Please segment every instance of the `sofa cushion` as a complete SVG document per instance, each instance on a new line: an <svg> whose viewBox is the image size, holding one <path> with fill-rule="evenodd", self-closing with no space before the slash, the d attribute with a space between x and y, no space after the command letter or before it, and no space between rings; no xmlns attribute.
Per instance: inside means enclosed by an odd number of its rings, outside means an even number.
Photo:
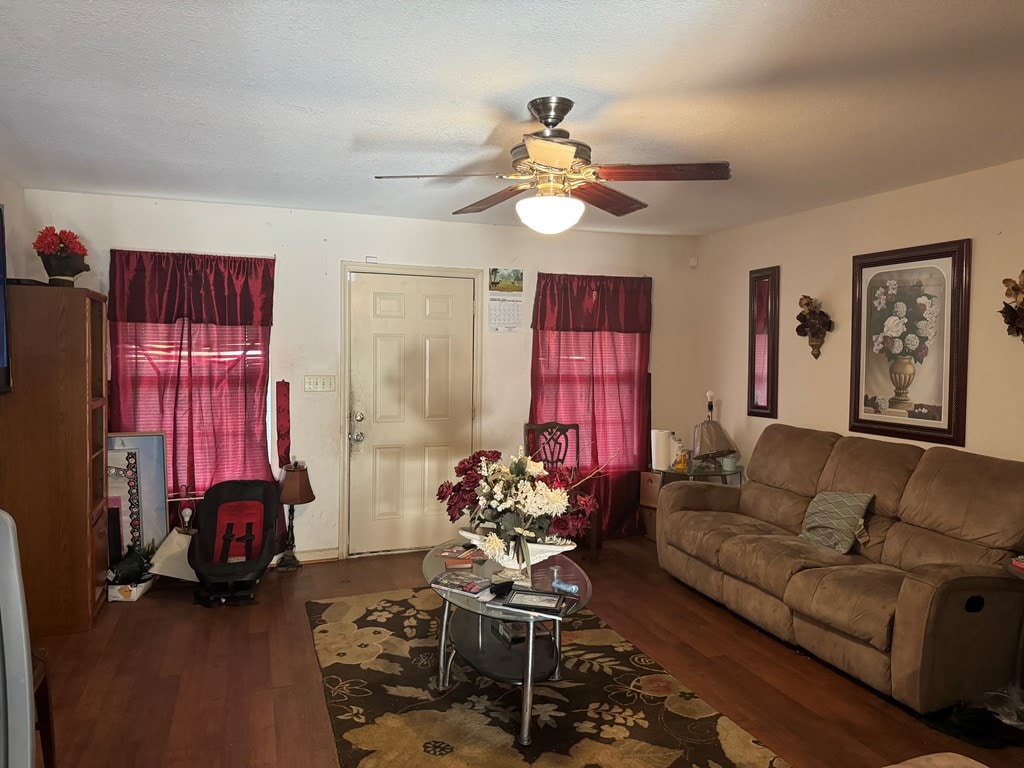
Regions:
<svg viewBox="0 0 1024 768"><path fill-rule="evenodd" d="M1007 551L1024 551L1024 462L994 458L935 446L924 453L908 483L899 508L899 517L904 522L989 548Z"/></svg>
<svg viewBox="0 0 1024 768"><path fill-rule="evenodd" d="M793 611L869 644L881 652L889 652L891 645L893 621L898 594L905 575L903 571L880 564L870 563L854 566L838 566L805 570L791 577L783 600Z"/></svg>
<svg viewBox="0 0 1024 768"><path fill-rule="evenodd" d="M827 547L843 554L848 553L859 538L867 539L867 534L864 528L864 519L866 512L874 497L870 494L863 494L826 491L817 494L809 505L804 520L800 538L812 543Z"/></svg>
<svg viewBox="0 0 1024 768"><path fill-rule="evenodd" d="M719 564L723 572L739 580L756 586L782 600L789 582L793 575L809 568L870 563L865 557L854 555L845 555L792 535L736 535L720 544Z"/></svg>
<svg viewBox="0 0 1024 768"><path fill-rule="evenodd" d="M810 498L815 494L818 479L834 445L841 437L836 433L777 424L772 424L764 429L756 444L746 468L748 478L764 484L783 489Z"/></svg>
<svg viewBox="0 0 1024 768"><path fill-rule="evenodd" d="M835 433L776 424L772 424L763 431L752 453L746 469L748 482L744 485L740 500L740 511L745 514L779 526L793 533L799 533L808 502L815 494L819 477L833 447L840 436Z"/></svg>
<svg viewBox="0 0 1024 768"><path fill-rule="evenodd" d="M895 443L860 437L843 437L835 445L817 483L817 492L836 491L855 493L869 493L875 496L873 513L895 519L906 486L924 451L919 446L903 443Z"/></svg>
<svg viewBox="0 0 1024 768"><path fill-rule="evenodd" d="M818 481L817 492L834 491L874 494L875 500L864 518L868 537L867 542L854 542L853 551L879 563L887 532L896 516L905 487L924 451L920 447L906 443L895 443L860 437L843 437L836 443Z"/></svg>
<svg viewBox="0 0 1024 768"><path fill-rule="evenodd" d="M948 563L990 565L998 564L1010 555L1006 550L993 549L956 537L896 520L887 536L882 555L882 563L906 571L912 570L918 566L939 563Z"/></svg>
<svg viewBox="0 0 1024 768"><path fill-rule="evenodd" d="M779 535L787 535L787 531L767 523L737 513L713 511L688 511L674 515L680 520L673 520L668 542L686 553L719 568L719 555L722 544L734 536L746 534Z"/></svg>

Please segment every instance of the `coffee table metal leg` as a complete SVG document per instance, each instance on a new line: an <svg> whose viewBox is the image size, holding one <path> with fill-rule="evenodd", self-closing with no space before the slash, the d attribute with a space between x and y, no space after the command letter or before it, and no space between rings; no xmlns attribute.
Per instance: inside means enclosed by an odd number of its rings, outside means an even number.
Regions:
<svg viewBox="0 0 1024 768"><path fill-rule="evenodd" d="M553 672L549 679L555 682L562 680L561 671L561 622L556 620L552 622L553 626L553 635L555 663Z"/></svg>
<svg viewBox="0 0 1024 768"><path fill-rule="evenodd" d="M532 714L534 649L534 635L532 622L527 635L522 690L521 719L520 731L518 739L519 743L525 746L531 744L530 730Z"/></svg>
<svg viewBox="0 0 1024 768"><path fill-rule="evenodd" d="M443 691L448 689L450 682L450 658L448 652L450 621L452 609L451 603L445 600L443 604L439 633L438 648L437 689Z"/></svg>

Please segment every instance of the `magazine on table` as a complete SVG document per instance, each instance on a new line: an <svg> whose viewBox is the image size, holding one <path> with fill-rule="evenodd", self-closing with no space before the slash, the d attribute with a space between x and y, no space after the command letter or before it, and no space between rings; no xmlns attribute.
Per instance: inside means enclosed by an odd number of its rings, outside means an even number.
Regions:
<svg viewBox="0 0 1024 768"><path fill-rule="evenodd" d="M491 581L487 578L462 570L448 570L440 573L431 580L431 586L451 591L460 592L476 595L490 587Z"/></svg>

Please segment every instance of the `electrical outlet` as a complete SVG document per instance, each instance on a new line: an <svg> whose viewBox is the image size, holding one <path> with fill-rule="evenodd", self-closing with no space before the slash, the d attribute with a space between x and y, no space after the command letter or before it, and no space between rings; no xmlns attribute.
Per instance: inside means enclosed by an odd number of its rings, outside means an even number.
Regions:
<svg viewBox="0 0 1024 768"><path fill-rule="evenodd" d="M309 392L331 392L336 391L336 376L332 375L304 375L304 391Z"/></svg>

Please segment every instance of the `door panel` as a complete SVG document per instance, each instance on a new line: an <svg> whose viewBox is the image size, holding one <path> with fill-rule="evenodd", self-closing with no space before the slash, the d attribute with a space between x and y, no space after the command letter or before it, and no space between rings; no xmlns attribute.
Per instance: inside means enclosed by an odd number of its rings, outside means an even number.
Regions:
<svg viewBox="0 0 1024 768"><path fill-rule="evenodd" d="M350 432L362 434L362 440L349 440L349 554L429 547L451 536L452 530L443 505L436 500L437 485L450 477L454 464L473 450L474 280L467 277L353 272L348 283L349 310ZM357 413L366 414L363 421L354 420Z"/></svg>

